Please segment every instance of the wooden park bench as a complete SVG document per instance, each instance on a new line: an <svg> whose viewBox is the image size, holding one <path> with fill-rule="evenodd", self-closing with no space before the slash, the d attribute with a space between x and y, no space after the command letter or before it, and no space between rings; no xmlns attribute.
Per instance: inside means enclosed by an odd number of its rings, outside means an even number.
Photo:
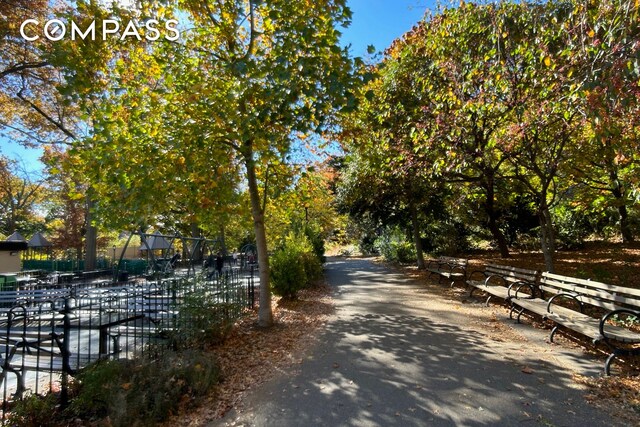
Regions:
<svg viewBox="0 0 640 427"><path fill-rule="evenodd" d="M450 285L452 286L456 282L463 282L466 278L466 272L468 264L468 260L463 258L458 258L445 256L441 256L436 259L428 262L426 268L429 273L434 273L439 275L439 283L443 277L451 281Z"/></svg>
<svg viewBox="0 0 640 427"><path fill-rule="evenodd" d="M610 366L616 356L640 355L640 289L611 285L599 282L543 272L540 279L538 295L522 295L517 287L513 292L511 300L512 306L510 317L517 311L517 322L526 310L554 323L549 337L552 343L555 333L562 327L592 339L595 345L603 341L611 351L605 363L605 374L610 375Z"/></svg>
<svg viewBox="0 0 640 427"><path fill-rule="evenodd" d="M507 302L511 299L511 292L514 287L519 287L522 294L528 287L530 296L535 292L540 275L539 271L488 263L483 271L477 270L470 273L466 283L469 288L469 297L473 296L474 291L478 290L483 292L488 295L485 304L488 305L491 297L497 297Z"/></svg>

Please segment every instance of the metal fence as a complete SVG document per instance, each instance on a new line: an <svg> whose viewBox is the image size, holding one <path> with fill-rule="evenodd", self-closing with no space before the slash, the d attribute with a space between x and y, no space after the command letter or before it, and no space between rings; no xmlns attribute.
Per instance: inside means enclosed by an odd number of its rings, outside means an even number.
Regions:
<svg viewBox="0 0 640 427"><path fill-rule="evenodd" d="M175 277L156 280L138 279L116 284L109 282L73 283L61 288L26 289L0 293L0 384L2 392L4 414L12 401L22 397L27 389L37 395L59 390L65 403L69 379L90 363L107 358L131 358L150 352L160 352L178 347L190 338L198 339L199 335L235 320L249 307L253 307L255 290L253 269L242 271L236 269L209 276Z"/></svg>

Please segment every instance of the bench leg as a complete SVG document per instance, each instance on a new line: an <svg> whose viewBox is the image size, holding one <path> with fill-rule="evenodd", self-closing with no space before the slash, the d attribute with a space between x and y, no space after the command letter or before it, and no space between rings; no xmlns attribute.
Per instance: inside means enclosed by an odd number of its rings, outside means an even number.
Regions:
<svg viewBox="0 0 640 427"><path fill-rule="evenodd" d="M554 336L558 330L559 329L559 325L557 323L552 329L550 333L549 339L551 343L554 343Z"/></svg>
<svg viewBox="0 0 640 427"><path fill-rule="evenodd" d="M116 355L120 353L120 346L119 341L120 343L120 338L121 334L119 333L115 334L110 334L110 338L112 339L113 345L113 354Z"/></svg>
<svg viewBox="0 0 640 427"><path fill-rule="evenodd" d="M611 365L617 355L615 351L608 356L608 357L605 362L604 371L606 376L610 376L611 374Z"/></svg>
<svg viewBox="0 0 640 427"><path fill-rule="evenodd" d="M524 312L524 308L523 308L519 310L518 309L518 314L516 320L517 323L521 323L520 320L520 318Z"/></svg>
<svg viewBox="0 0 640 427"><path fill-rule="evenodd" d="M492 295L488 295L488 296L485 301L485 306L489 307L489 303L492 297Z"/></svg>

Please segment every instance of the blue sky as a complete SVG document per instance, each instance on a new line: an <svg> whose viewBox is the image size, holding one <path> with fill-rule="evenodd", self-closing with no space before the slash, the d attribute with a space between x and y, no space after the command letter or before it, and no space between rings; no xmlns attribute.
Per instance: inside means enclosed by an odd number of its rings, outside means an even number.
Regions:
<svg viewBox="0 0 640 427"><path fill-rule="evenodd" d="M391 44L393 40L401 36L423 17L426 9L434 7L436 1L430 0L348 0L348 4L353 13L352 25L343 31L342 43L351 45L351 52L354 56L367 57L367 47L372 44L377 51L382 51ZM0 137L0 153L13 158L20 158L30 167L39 168L38 158L41 154L41 150L33 149L27 149Z"/></svg>

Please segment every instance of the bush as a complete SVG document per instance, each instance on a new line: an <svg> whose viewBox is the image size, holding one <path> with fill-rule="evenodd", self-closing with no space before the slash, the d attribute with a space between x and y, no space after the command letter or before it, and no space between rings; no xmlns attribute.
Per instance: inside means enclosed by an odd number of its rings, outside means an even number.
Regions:
<svg viewBox="0 0 640 427"><path fill-rule="evenodd" d="M233 304L228 304L217 301L218 296L205 288L199 288L199 290L184 297L177 319L176 331L168 334L174 349L204 348L208 345L217 344L223 341L229 333L236 318L233 312L239 309ZM220 280L225 280L222 275Z"/></svg>
<svg viewBox="0 0 640 427"><path fill-rule="evenodd" d="M219 368L209 355L196 351L175 353L171 352L162 355L160 359L154 360L144 358L137 360L128 360L124 359L99 362L89 366L79 373L75 386L75 397L71 402L67 410L68 416L85 420L108 418L111 426L151 426L163 421L176 412L185 404L206 395L219 381Z"/></svg>
<svg viewBox="0 0 640 427"><path fill-rule="evenodd" d="M456 221L452 222L441 221L439 222L432 222L425 227L426 243L424 246L424 250L433 254L442 255L448 255L452 256L469 251L468 231L464 224Z"/></svg>
<svg viewBox="0 0 640 427"><path fill-rule="evenodd" d="M554 212L555 216L554 220L557 231L556 239L558 247L566 249L576 249L582 247L587 236L593 232L586 216L582 213L578 213L566 206L560 206Z"/></svg>
<svg viewBox="0 0 640 427"><path fill-rule="evenodd" d="M304 229L304 233L307 238L312 246L313 252L321 263L325 263L325 245L324 240L319 229L313 228L308 224Z"/></svg>
<svg viewBox="0 0 640 427"><path fill-rule="evenodd" d="M55 394L50 393L44 396L33 394L26 395L20 400L16 401L7 418L8 422L7 425L18 427L38 427L52 424L53 420L59 416L56 411L58 404L58 399Z"/></svg>
<svg viewBox="0 0 640 427"><path fill-rule="evenodd" d="M322 275L322 266L320 261L306 235L301 233L295 233L291 232L284 240L283 245L275 251L270 260L272 287L273 292L277 295L286 298L295 298L298 291L310 285Z"/></svg>
<svg viewBox="0 0 640 427"><path fill-rule="evenodd" d="M416 256L415 245L405 237L398 227L393 228L386 228L374 243L375 249L388 261L393 262L410 263L416 261Z"/></svg>
<svg viewBox="0 0 640 427"><path fill-rule="evenodd" d="M399 242L396 247L397 260L402 263L411 263L416 262L417 258L415 247L415 243L406 241L404 242Z"/></svg>

